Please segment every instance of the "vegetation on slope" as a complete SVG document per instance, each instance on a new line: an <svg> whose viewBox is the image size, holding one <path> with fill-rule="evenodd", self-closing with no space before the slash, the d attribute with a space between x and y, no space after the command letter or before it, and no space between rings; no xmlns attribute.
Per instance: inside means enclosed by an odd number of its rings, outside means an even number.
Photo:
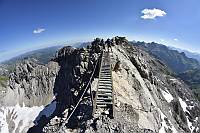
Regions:
<svg viewBox="0 0 200 133"><path fill-rule="evenodd" d="M8 77L4 76L0 76L0 86L5 87L6 87L6 82L10 79Z"/></svg>

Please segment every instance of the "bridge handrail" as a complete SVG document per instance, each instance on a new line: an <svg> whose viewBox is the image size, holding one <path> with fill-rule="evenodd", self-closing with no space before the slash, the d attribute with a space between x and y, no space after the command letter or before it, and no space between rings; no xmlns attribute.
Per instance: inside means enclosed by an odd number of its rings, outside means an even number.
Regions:
<svg viewBox="0 0 200 133"><path fill-rule="evenodd" d="M91 83L92 79L97 67L97 65L99 61L99 56L96 63L96 64L92 73L90 77L90 79L84 91L76 105L73 110L69 116L65 121L64 124L61 125L60 130L59 129L58 133L62 131L62 128L65 126L66 122L67 124L69 120L75 111L82 100L83 97L88 89L88 88Z"/></svg>

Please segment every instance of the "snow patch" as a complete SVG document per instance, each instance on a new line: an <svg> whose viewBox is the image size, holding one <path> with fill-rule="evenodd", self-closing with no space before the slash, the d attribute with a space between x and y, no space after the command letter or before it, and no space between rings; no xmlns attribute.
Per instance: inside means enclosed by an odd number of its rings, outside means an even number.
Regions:
<svg viewBox="0 0 200 133"><path fill-rule="evenodd" d="M4 133L8 133L9 131L9 127L8 123L12 121L15 125L13 133L14 132L16 132L16 130L20 130L18 131L21 132L28 127L32 126L33 124L33 122L38 115L40 111L45 107L41 106L39 107L37 106L29 107L25 107L24 103L22 107L18 104L17 105L9 107L1 107L0 110L0 132Z"/></svg>
<svg viewBox="0 0 200 133"><path fill-rule="evenodd" d="M185 101L182 101L184 100L179 97L179 101L184 112L186 112L190 114L190 113L187 109L188 106L187 105ZM195 128L192 124L192 122L190 122L188 116L186 116L187 120L188 128L190 129L191 133L193 132Z"/></svg>
<svg viewBox="0 0 200 133"><path fill-rule="evenodd" d="M191 133L193 133L193 132L195 128L196 127L192 126L192 122L189 121L188 116L186 116L189 129L191 130Z"/></svg>
<svg viewBox="0 0 200 133"><path fill-rule="evenodd" d="M168 80L174 81L177 81L177 79L172 78Z"/></svg>
<svg viewBox="0 0 200 133"><path fill-rule="evenodd" d="M198 121L198 117L196 117L195 119L196 123Z"/></svg>
<svg viewBox="0 0 200 133"><path fill-rule="evenodd" d="M199 129L199 128L198 126L196 129L196 133Z"/></svg>
<svg viewBox="0 0 200 133"><path fill-rule="evenodd" d="M169 112L172 117L172 112L170 108L169 111Z"/></svg>
<svg viewBox="0 0 200 133"><path fill-rule="evenodd" d="M170 94L168 90L164 91L165 90L161 90L163 96L168 103L169 103L173 100L173 96Z"/></svg>
<svg viewBox="0 0 200 133"><path fill-rule="evenodd" d="M161 110L159 108L159 110L161 117L162 120L161 125L162 125L159 131L159 133L166 133L165 128L167 129L171 129L172 131L172 133L178 133L175 128L172 124L170 120L168 120L166 116L165 116ZM168 121L169 123L169 124L168 126L165 120L165 119L167 119Z"/></svg>
<svg viewBox="0 0 200 133"><path fill-rule="evenodd" d="M187 109L187 105L185 101L183 101L179 96L179 101L184 112L188 112Z"/></svg>
<svg viewBox="0 0 200 133"><path fill-rule="evenodd" d="M193 107L194 109L194 105L192 106L188 106L188 107L191 111Z"/></svg>

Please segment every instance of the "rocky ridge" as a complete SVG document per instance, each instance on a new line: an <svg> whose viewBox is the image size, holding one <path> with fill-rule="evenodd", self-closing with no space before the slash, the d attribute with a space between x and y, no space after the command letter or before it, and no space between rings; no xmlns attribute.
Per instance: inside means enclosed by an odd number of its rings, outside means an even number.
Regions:
<svg viewBox="0 0 200 133"><path fill-rule="evenodd" d="M199 103L193 95L186 84L182 81L171 76L171 71L161 62L136 46L130 45L126 39L117 37L112 40L113 60L114 71L113 72L113 80L115 95L115 118L113 119L103 116L97 118L93 118L87 113L91 111L84 112L83 108L79 108L71 121L74 125L72 126L70 122L66 125L63 131L68 132L131 132L158 132L162 133L181 132L199 132L199 115L200 109ZM44 129L45 132L55 132L58 127L59 123L62 123L62 118L57 120L57 117L52 119L48 125ZM102 49L101 46L102 41L100 39L96 39L92 44L94 44ZM95 92L96 84L98 77L95 78L92 88ZM91 105L91 103L86 103L87 99L84 103L88 109ZM53 126L56 122L57 126Z"/></svg>
<svg viewBox="0 0 200 133"><path fill-rule="evenodd" d="M159 133L177 133L181 132L186 133L198 133L200 125L200 105L186 84L182 81L171 76L171 72L165 64L138 47L131 44L123 37L116 37L111 39L112 49L112 58L113 72L112 72L115 97L115 116L113 120L103 115L93 119L92 115L92 107L89 92L85 95L83 100L73 116L64 127L62 132L112 132ZM9 86L2 100L2 106L13 106L19 103L21 107L25 102L25 106L34 107L32 106L48 105L39 112L37 117L33 120L34 124L31 128L23 131L34 132L57 132L61 124L63 124L82 94L97 63L97 68L100 66L99 61L103 47L104 41L98 38L85 48L75 48L67 46L60 49L55 58L47 65L40 65L32 61L27 61L21 64L16 67L15 73L11 74L9 81ZM91 86L94 93L96 91L98 80L98 69L96 69ZM11 131L17 132L17 128L13 128L9 127ZM15 123L15 127L20 126ZM50 112L48 115L44 113Z"/></svg>

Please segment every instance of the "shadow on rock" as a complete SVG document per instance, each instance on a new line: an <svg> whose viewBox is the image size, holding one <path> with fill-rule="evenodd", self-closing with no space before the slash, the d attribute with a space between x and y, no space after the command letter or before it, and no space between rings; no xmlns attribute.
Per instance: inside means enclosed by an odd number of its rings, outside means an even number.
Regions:
<svg viewBox="0 0 200 133"><path fill-rule="evenodd" d="M28 130L28 133L33 133L37 132L38 133L42 133L42 130L45 125L49 122L53 115L54 117L55 115L57 104L57 103L55 100L53 101L48 105L46 106L45 107L39 114L34 121L34 123L35 125Z"/></svg>

